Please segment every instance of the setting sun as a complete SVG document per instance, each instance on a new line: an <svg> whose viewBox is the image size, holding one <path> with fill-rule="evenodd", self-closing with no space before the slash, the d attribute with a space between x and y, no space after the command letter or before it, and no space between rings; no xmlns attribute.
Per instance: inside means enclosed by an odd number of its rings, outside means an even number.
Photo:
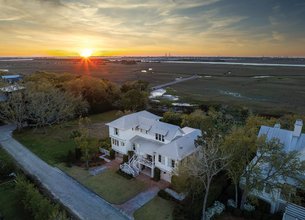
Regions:
<svg viewBox="0 0 305 220"><path fill-rule="evenodd" d="M93 51L92 50L92 49L85 48L87 49L83 49L80 53L80 56L84 58L87 58L91 56Z"/></svg>

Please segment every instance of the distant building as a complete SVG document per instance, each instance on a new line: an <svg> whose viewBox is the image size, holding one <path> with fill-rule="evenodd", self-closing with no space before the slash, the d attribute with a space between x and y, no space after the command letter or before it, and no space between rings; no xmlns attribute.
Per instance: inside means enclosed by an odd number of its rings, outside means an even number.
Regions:
<svg viewBox="0 0 305 220"><path fill-rule="evenodd" d="M0 88L0 102L6 101L8 98L9 94L10 94L17 91L25 89L25 87L23 86L19 86L21 85L13 84L15 85L11 85L3 87Z"/></svg>
<svg viewBox="0 0 305 220"><path fill-rule="evenodd" d="M129 152L133 152L133 155L129 162L121 165L121 169L125 172L135 176L139 175L140 172L144 172L154 178L154 167L161 169L161 179L171 182L172 172L179 162L192 154L196 151L195 141L201 134L200 130L187 127L181 128L178 126L159 121L160 117L144 110L136 113L130 114L119 118L107 124L109 127L109 135L111 139L112 149L115 151L117 156L128 155Z"/></svg>
<svg viewBox="0 0 305 220"><path fill-rule="evenodd" d="M5 81L9 83L15 83L21 80L22 78L22 76L20 75L4 75L0 77Z"/></svg>

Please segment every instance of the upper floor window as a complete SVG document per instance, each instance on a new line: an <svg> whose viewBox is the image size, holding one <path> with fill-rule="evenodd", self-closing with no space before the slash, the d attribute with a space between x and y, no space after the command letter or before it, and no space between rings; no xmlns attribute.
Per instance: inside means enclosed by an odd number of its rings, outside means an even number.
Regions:
<svg viewBox="0 0 305 220"><path fill-rule="evenodd" d="M115 135L119 135L119 131L118 128L114 128L114 131Z"/></svg>
<svg viewBox="0 0 305 220"><path fill-rule="evenodd" d="M155 133L157 134L155 134L155 139L163 142L165 141L165 136L160 134Z"/></svg>
<svg viewBox="0 0 305 220"><path fill-rule="evenodd" d="M158 155L158 162L160 162L161 164L162 159L161 155Z"/></svg>

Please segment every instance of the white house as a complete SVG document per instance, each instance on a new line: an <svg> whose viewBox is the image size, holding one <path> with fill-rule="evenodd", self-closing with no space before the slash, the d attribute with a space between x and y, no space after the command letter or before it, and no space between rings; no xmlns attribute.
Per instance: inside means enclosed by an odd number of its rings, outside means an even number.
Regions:
<svg viewBox="0 0 305 220"><path fill-rule="evenodd" d="M117 156L127 155L129 151L135 152L134 154L128 163L121 165L121 169L125 172L136 176L142 171L145 173L149 172L150 176L153 177L154 173L153 171L155 167L159 168L161 172L161 179L171 182L172 172L179 162L188 156L195 152L196 148L194 142L201 134L200 130L187 127L181 128L178 126L159 121L161 117L158 116L146 111L141 111L136 113L130 114L119 118L107 124L109 127L109 135L111 139L112 148L116 153Z"/></svg>
<svg viewBox="0 0 305 220"><path fill-rule="evenodd" d="M303 124L302 120L296 120L293 131L282 129L281 128L280 124L276 124L274 127L262 126L261 127L259 132L258 137L265 136L267 141L274 139L278 139L283 146L286 152L293 151L297 151L299 156L301 160L305 160L305 134L301 133ZM252 194L261 199L271 204L271 212L273 213L279 211L284 211L284 210L288 203L285 199L280 190L271 190L267 183L262 191L256 191L252 193ZM283 184L288 184L296 187L294 180L291 178L284 182L282 181ZM305 172L302 177L305 182Z"/></svg>

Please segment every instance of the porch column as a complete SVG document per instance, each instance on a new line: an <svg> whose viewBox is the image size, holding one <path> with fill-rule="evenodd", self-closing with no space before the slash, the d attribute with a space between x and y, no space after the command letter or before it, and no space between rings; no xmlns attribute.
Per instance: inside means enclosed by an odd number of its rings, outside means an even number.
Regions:
<svg viewBox="0 0 305 220"><path fill-rule="evenodd" d="M154 166L152 166L151 169L151 178L155 177L154 176Z"/></svg>

